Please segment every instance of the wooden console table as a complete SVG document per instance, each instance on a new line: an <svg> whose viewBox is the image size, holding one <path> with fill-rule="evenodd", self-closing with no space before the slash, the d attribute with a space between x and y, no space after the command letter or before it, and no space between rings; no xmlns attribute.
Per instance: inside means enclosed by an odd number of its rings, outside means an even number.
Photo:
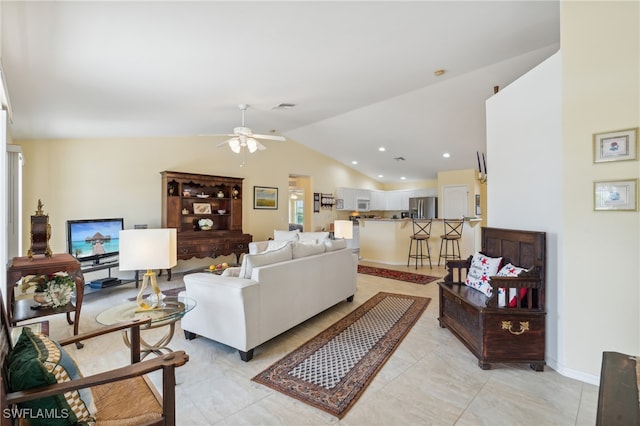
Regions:
<svg viewBox="0 0 640 426"><path fill-rule="evenodd" d="M16 325L20 322L30 319L63 313L66 313L68 324L74 326L74 335L78 335L79 320L84 292L84 279L80 264L71 254L53 254L52 257L38 256L30 259L26 256L13 258L7 272L7 310L11 324ZM74 280L76 284L76 300L75 305L71 302L64 306L53 308L43 307L45 308L32 309L35 302L30 298L16 300L15 293L15 288L19 279L27 275L52 274L57 272L67 272ZM83 347L82 343L76 343L77 348ZM71 318L71 312L75 313L73 320Z"/></svg>

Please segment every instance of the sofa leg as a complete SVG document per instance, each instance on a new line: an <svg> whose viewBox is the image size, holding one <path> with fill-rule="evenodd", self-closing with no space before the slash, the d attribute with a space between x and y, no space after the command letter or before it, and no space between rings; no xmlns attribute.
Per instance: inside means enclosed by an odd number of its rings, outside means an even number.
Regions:
<svg viewBox="0 0 640 426"><path fill-rule="evenodd" d="M242 361L246 362L250 361L253 357L254 350L252 349L245 352L245 351L238 350L240 357Z"/></svg>
<svg viewBox="0 0 640 426"><path fill-rule="evenodd" d="M348 302L353 302L354 298L354 295L349 296L346 300Z"/></svg>
<svg viewBox="0 0 640 426"><path fill-rule="evenodd" d="M196 338L198 336L194 333L189 331L184 330L184 333L185 339L190 340L192 340Z"/></svg>

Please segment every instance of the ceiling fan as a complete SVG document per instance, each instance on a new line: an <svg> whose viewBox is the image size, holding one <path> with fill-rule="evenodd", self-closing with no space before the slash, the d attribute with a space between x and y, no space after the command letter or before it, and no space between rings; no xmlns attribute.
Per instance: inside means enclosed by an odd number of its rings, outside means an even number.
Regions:
<svg viewBox="0 0 640 426"><path fill-rule="evenodd" d="M228 145L234 153L240 153L243 149L247 149L250 153L254 153L257 150L263 150L267 148L258 140L278 141L283 142L287 139L281 136L253 134L251 129L245 126L245 119L244 121L245 112L248 107L246 104L237 105L242 112L242 127L235 127L232 134L228 134L231 138L219 144L218 146Z"/></svg>

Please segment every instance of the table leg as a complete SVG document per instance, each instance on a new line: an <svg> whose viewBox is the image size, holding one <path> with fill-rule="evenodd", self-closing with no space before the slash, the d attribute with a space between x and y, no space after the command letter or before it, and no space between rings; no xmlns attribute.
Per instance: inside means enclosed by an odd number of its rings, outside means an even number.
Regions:
<svg viewBox="0 0 640 426"><path fill-rule="evenodd" d="M155 343L151 344L149 343L140 336L140 360L141 360L151 353L162 356L165 350L167 354L174 351L167 346L172 339L175 331L175 322L168 324L169 329L165 335ZM129 338L128 329L123 332L123 339L126 346L131 348L131 342Z"/></svg>

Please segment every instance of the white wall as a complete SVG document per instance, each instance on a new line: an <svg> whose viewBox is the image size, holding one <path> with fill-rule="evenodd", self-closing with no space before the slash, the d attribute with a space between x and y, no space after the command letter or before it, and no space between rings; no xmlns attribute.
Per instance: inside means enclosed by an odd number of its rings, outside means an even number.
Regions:
<svg viewBox="0 0 640 426"><path fill-rule="evenodd" d="M166 170L238 177L243 178L243 232L252 234L255 241L272 237L274 229L288 229L288 189L289 175L303 175L311 177L313 192L334 193L336 186L362 187L375 185L374 181L333 160L290 140L283 143L267 143L267 150L246 155L243 167L241 155L232 153L228 147L218 147L219 140L205 137L177 138L154 138L24 141L13 142L22 146L25 158L24 174L23 247L29 249L29 215L35 211L38 198L44 203L44 210L49 216L52 229L51 247L54 252L66 252L66 220L124 216L126 228L132 228L134 224L146 224L150 227L159 227L161 220L161 171ZM275 210L253 210L253 186L279 187L279 208ZM335 210L321 209L320 213L313 214L312 231L327 226L338 216Z"/></svg>
<svg viewBox="0 0 640 426"><path fill-rule="evenodd" d="M488 226L546 232L547 247L546 296L547 323L545 356L547 364L556 370L560 370L558 338L563 318L561 314L561 283L559 279L562 256L560 248L562 237L562 168L561 109L561 54L557 53L487 101L487 153L491 171L487 182Z"/></svg>
<svg viewBox="0 0 640 426"><path fill-rule="evenodd" d="M561 9L561 32L563 63L562 93L563 105L563 187L564 203L563 234L564 243L562 276L565 302L562 307L564 332L562 337L564 348L562 362L569 369L599 376L602 351L615 351L636 355L640 354L640 323L639 300L640 276L638 268L640 256L640 214L636 212L594 212L593 207L593 182L597 180L639 178L640 166L638 160L601 164L593 164L593 133L638 127L640 123L640 2L607 1L603 2L563 2Z"/></svg>
<svg viewBox="0 0 640 426"><path fill-rule="evenodd" d="M636 212L595 212L593 208L593 181L610 179L637 179L640 175L639 161L593 164L593 134L640 126L640 2L561 2L561 53L551 58L487 101L488 131L487 149L491 172L488 185L488 226L513 227L546 231L548 240L547 311L547 362L562 374L592 383L598 383L603 351L615 351L637 355L640 351L640 214Z"/></svg>

